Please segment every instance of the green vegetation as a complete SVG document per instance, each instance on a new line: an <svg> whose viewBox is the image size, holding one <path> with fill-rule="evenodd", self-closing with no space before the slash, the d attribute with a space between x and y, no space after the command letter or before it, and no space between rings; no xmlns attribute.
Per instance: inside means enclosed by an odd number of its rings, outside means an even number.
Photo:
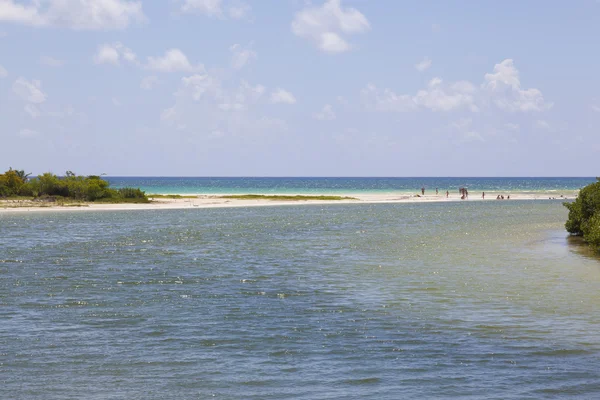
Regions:
<svg viewBox="0 0 600 400"><path fill-rule="evenodd" d="M199 197L197 196L191 195L187 195L167 194L150 194L146 196L149 198L158 199L162 198L173 199L196 199Z"/></svg>
<svg viewBox="0 0 600 400"><path fill-rule="evenodd" d="M117 203L126 202L145 203L149 201L144 192L136 188L125 188L115 189L109 188L109 183L98 176L93 175L87 176L79 176L68 170L63 178L50 173L46 173L30 179L30 174L25 174L24 170L15 170L11 168L3 174L0 174L0 198L34 199L44 201L70 200L85 201L93 201Z"/></svg>
<svg viewBox="0 0 600 400"><path fill-rule="evenodd" d="M322 195L318 196L306 195L266 195L246 194L244 195L230 195L222 196L222 198L229 199L254 200L272 200L287 201L310 200L325 200L329 201L346 200L358 200L352 197L332 196L326 196Z"/></svg>
<svg viewBox="0 0 600 400"><path fill-rule="evenodd" d="M598 252L600 252L600 178L597 178L598 182L589 185L583 188L574 202L570 203L566 202L562 204L569 209L568 219L565 225L567 231L573 235L582 236L584 241Z"/></svg>

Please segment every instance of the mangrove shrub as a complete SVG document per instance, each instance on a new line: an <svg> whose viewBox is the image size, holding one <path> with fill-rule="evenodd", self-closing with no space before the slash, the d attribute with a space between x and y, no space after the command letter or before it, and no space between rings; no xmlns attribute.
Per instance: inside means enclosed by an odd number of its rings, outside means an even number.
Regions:
<svg viewBox="0 0 600 400"><path fill-rule="evenodd" d="M583 188L579 193L575 201L571 203L565 202L564 206L568 208L569 212L568 219L565 225L567 231L573 235L582 236L584 241L600 252L600 178L598 181Z"/></svg>
<svg viewBox="0 0 600 400"><path fill-rule="evenodd" d="M22 196L35 197L57 197L83 201L103 201L118 202L122 201L147 202L148 200L144 192L139 189L129 188L113 189L109 187L109 183L97 175L79 176L68 170L63 178L51 173L45 173L33 178L29 179L29 174L25 174L24 171L16 171L11 169L0 175L0 197Z"/></svg>

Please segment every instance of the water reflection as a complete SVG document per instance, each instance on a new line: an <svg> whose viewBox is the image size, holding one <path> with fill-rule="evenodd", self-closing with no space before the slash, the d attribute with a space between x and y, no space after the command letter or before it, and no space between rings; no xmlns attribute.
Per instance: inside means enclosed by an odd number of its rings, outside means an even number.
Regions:
<svg viewBox="0 0 600 400"><path fill-rule="evenodd" d="M595 251L588 245L585 242L581 236L577 236L567 235L566 242L570 251L573 253L589 259L595 259L600 261L600 253Z"/></svg>

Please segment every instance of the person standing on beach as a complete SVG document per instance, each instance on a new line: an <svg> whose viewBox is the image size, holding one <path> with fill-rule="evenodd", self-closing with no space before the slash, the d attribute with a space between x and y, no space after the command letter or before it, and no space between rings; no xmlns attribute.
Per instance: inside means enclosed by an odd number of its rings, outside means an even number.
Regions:
<svg viewBox="0 0 600 400"><path fill-rule="evenodd" d="M485 199L485 192L482 192L482 199Z"/></svg>
<svg viewBox="0 0 600 400"><path fill-rule="evenodd" d="M424 187L421 188L422 195L424 195L425 191Z"/></svg>
<svg viewBox="0 0 600 400"><path fill-rule="evenodd" d="M449 196L449 192L447 189L446 194L446 198L450 197Z"/></svg>
<svg viewBox="0 0 600 400"><path fill-rule="evenodd" d="M438 188L436 188L436 195L438 195Z"/></svg>

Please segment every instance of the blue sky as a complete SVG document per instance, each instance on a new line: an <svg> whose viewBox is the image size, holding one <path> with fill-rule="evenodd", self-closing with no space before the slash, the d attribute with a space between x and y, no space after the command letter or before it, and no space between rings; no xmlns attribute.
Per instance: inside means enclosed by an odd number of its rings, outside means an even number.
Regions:
<svg viewBox="0 0 600 400"><path fill-rule="evenodd" d="M34 173L74 171L81 174L188 176L597 176L600 158L600 50L600 4L597 0L476 2L457 1L293 0L0 0L0 169L23 168Z"/></svg>

